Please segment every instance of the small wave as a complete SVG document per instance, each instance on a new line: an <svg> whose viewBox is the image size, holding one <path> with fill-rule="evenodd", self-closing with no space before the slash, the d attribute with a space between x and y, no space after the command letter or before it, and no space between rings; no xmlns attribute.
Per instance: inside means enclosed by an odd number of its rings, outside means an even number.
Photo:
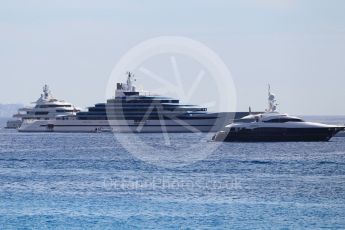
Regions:
<svg viewBox="0 0 345 230"><path fill-rule="evenodd" d="M273 162L267 161L253 160L251 161L246 161L247 163L256 164L273 164Z"/></svg>
<svg viewBox="0 0 345 230"><path fill-rule="evenodd" d="M320 165L345 165L345 163L336 162L332 161L321 161L317 163Z"/></svg>

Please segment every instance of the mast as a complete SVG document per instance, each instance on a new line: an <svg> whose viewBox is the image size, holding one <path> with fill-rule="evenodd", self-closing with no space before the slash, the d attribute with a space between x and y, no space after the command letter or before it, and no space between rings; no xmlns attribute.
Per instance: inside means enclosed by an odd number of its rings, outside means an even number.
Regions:
<svg viewBox="0 0 345 230"><path fill-rule="evenodd" d="M134 87L132 82L134 77L134 74L128 71L127 74L127 79L126 83L127 87L127 90L133 92L135 91L135 87Z"/></svg>
<svg viewBox="0 0 345 230"><path fill-rule="evenodd" d="M270 99L271 95L271 88L269 83L268 85L268 112L271 112L271 103Z"/></svg>
<svg viewBox="0 0 345 230"><path fill-rule="evenodd" d="M133 84L133 80L135 81L133 73L128 71L127 73L126 71L127 78L125 83L117 83L117 87L115 91L115 97L121 97L125 96L125 93L128 92L136 92L136 88Z"/></svg>
<svg viewBox="0 0 345 230"><path fill-rule="evenodd" d="M268 85L268 108L267 112L276 112L277 110L278 103L277 102L275 98L275 95L271 93L271 88L269 83Z"/></svg>
<svg viewBox="0 0 345 230"><path fill-rule="evenodd" d="M132 86L132 82L131 77L132 79L132 73L131 72L127 72L127 82L126 80L127 86L127 90L131 91Z"/></svg>
<svg viewBox="0 0 345 230"><path fill-rule="evenodd" d="M50 98L51 94L51 92L48 85L46 83L43 88L43 92L44 94L43 95L45 99L46 99Z"/></svg>

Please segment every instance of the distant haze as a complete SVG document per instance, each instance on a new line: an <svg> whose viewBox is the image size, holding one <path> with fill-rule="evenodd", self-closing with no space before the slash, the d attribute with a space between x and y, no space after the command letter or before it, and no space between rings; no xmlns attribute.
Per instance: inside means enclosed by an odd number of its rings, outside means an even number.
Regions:
<svg viewBox="0 0 345 230"><path fill-rule="evenodd" d="M250 105L254 111L266 109L267 83L271 84L279 102L281 111L292 114L321 115L345 115L345 109L345 0L326 0L214 0L160 1L156 0L140 1L129 0L123 1L100 1L68 0L54 1L32 0L23 1L11 0L3 0L0 4L0 81L0 103L21 103L28 104L38 98L45 83L49 84L55 97L64 99L80 107L85 107L105 100L105 91L111 71L123 54L137 44L147 39L162 35L185 36L204 43L221 57L232 73L237 91L237 110L247 110ZM150 87L149 80L139 75L138 84L145 82L145 87ZM213 92L203 88L203 97L212 96Z"/></svg>

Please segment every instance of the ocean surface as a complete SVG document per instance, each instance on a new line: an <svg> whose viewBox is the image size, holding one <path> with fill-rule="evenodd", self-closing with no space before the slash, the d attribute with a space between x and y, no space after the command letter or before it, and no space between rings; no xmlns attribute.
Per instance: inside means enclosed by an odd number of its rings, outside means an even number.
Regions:
<svg viewBox="0 0 345 230"><path fill-rule="evenodd" d="M209 141L203 136L192 134L151 134L139 135L140 143L134 143L130 134L94 133L90 134L34 133L18 133L13 130L0 130L0 229L246 229L318 229L322 228L345 229L345 137L335 137L330 142L310 143L225 143L217 144ZM213 149L208 154L200 155L198 151L187 153L182 157L178 153L190 149L191 143L196 143L206 149ZM168 154L174 160L173 164L153 164L152 155ZM142 145L150 145L154 151L146 156L137 156L129 146L135 145L139 152ZM193 158L194 154L202 157Z"/></svg>

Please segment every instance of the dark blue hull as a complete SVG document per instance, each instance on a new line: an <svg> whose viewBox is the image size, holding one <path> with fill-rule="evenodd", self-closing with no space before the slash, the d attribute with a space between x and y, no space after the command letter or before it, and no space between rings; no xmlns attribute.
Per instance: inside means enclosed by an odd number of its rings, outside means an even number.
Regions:
<svg viewBox="0 0 345 230"><path fill-rule="evenodd" d="M345 128L335 127L333 128L265 128L247 129L243 129L239 131L232 131L226 134L220 135L216 135L214 139L215 141L236 142L317 142L328 141L335 135L339 132Z"/></svg>

